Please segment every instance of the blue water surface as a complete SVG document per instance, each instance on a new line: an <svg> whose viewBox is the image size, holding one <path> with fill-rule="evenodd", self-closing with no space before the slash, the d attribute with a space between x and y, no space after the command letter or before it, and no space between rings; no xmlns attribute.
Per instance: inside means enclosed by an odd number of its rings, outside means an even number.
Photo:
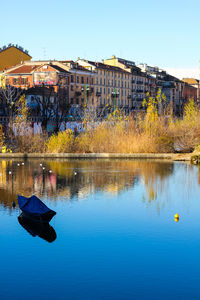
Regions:
<svg viewBox="0 0 200 300"><path fill-rule="evenodd" d="M199 285L200 279L200 199L199 168L185 163L179 163L148 161L135 161L127 160L121 161L43 161L44 171L38 161L28 161L23 165L16 161L0 161L0 240L1 250L0 279L0 299L4 300L11 299L21 300L44 299L75 299L80 300L127 299L200 299ZM40 197L48 206L57 212L51 223L57 235L56 240L50 243L38 236L33 237L19 223L17 218L20 214L19 208L12 209L12 202L20 192L24 195L29 196L33 193ZM175 212L181 217L177 223L174 219Z"/></svg>

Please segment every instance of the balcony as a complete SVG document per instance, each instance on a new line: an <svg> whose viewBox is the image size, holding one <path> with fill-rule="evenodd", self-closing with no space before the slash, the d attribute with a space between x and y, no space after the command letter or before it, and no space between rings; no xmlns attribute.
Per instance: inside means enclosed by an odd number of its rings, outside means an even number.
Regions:
<svg viewBox="0 0 200 300"><path fill-rule="evenodd" d="M115 98L119 97L119 92L114 93L116 92L112 92L111 95L112 98L114 98L117 97Z"/></svg>
<svg viewBox="0 0 200 300"><path fill-rule="evenodd" d="M97 91L96 94L97 97L100 97L102 93L103 92Z"/></svg>

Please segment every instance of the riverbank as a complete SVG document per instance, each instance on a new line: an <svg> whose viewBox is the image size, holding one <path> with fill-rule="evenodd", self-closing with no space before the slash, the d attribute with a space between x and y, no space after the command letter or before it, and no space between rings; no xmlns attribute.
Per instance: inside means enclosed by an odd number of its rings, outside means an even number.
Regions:
<svg viewBox="0 0 200 300"><path fill-rule="evenodd" d="M31 159L32 158L58 158L65 159L63 158L70 159L103 159L107 158L112 159L165 159L175 161L191 161L193 154L191 153L182 154L178 153L174 154L175 153L136 153L132 154L122 153L0 153L0 159L11 158Z"/></svg>

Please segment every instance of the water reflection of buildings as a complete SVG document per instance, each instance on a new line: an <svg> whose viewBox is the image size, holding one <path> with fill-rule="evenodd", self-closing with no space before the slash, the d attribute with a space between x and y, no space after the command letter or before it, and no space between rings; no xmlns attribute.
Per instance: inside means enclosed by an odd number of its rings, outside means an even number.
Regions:
<svg viewBox="0 0 200 300"><path fill-rule="evenodd" d="M92 193L99 191L103 191L114 195L131 188L142 178L148 190L149 188L151 191L156 182L163 182L166 176L172 174L173 170L173 163L167 163L126 160L62 160L42 160L44 161L33 160L25 161L23 166L22 161L12 160L4 160L0 162L0 202L6 207L11 207L12 201L16 201L17 194L21 194L27 196L34 194L40 197L45 196L53 198L56 201L58 197L71 201L81 199Z"/></svg>

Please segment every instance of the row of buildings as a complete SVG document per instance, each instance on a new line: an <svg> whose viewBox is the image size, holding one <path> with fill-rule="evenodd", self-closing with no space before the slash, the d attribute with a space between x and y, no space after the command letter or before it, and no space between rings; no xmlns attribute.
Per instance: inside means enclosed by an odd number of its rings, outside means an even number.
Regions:
<svg viewBox="0 0 200 300"><path fill-rule="evenodd" d="M99 112L105 111L107 107L119 108L124 110L127 113L143 109L142 103L147 94L154 97L159 89L164 93L175 114L180 116L184 104L190 97L199 102L199 84L198 80L185 79L181 80L156 67L151 67L145 64L136 65L133 61L114 57L97 62L79 58L75 61L70 60L62 61L53 60L33 61L27 51L16 45L9 44L8 47L3 47L0 51L0 83L1 87L10 86L24 90L27 96L27 100L32 107L36 106L37 98L51 97L54 104L60 98L62 98L62 105L66 107L70 114L74 114L84 106L93 107ZM9 57L11 58L9 66Z"/></svg>

